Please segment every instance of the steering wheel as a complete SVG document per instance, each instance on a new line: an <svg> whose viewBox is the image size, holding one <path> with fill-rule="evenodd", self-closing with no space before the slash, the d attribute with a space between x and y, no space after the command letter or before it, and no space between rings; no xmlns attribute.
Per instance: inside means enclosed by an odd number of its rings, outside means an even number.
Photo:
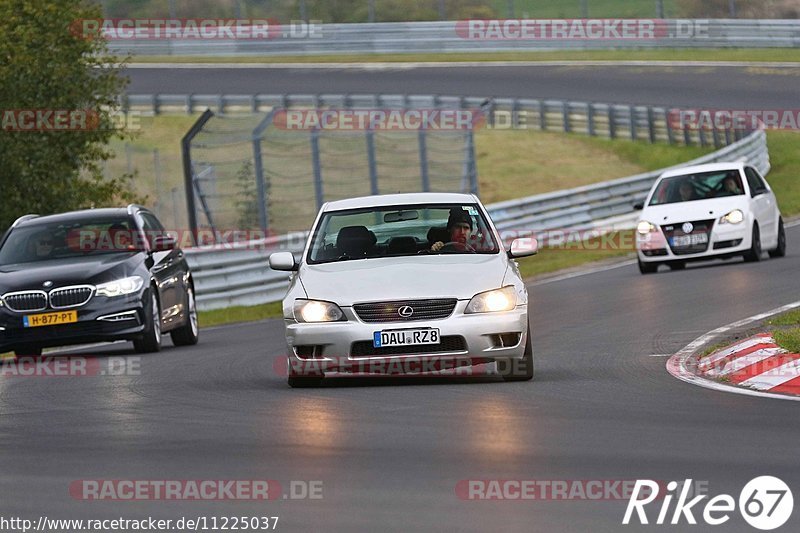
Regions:
<svg viewBox="0 0 800 533"><path fill-rule="evenodd" d="M468 244L455 241L451 241L446 243L439 251L444 252L475 252L475 249Z"/></svg>

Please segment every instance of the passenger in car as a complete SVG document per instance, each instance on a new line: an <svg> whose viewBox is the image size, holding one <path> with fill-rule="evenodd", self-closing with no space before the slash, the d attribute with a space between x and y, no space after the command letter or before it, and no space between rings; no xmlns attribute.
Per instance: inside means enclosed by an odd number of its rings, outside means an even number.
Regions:
<svg viewBox="0 0 800 533"><path fill-rule="evenodd" d="M679 187L680 201L689 201L698 199L695 189L691 182L687 181L683 181Z"/></svg>

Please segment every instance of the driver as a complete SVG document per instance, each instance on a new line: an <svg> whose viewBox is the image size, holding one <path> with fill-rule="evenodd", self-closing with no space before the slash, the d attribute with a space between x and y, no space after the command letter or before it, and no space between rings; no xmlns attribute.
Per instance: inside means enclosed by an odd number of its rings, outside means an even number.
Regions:
<svg viewBox="0 0 800 533"><path fill-rule="evenodd" d="M459 208L452 208L450 212L447 225L450 241L447 243L440 241L435 242L431 247L431 251L437 252L446 246L451 246L458 250L475 251L468 243L473 227L472 219L467 212Z"/></svg>

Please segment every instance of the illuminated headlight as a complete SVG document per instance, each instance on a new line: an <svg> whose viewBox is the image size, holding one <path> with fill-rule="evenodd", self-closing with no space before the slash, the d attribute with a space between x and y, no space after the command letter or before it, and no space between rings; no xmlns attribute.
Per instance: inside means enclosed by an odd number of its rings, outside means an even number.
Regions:
<svg viewBox="0 0 800 533"><path fill-rule="evenodd" d="M324 322L328 322L345 320L343 312L336 303L322 301L297 299L294 305L294 313L295 319L299 322L311 323Z"/></svg>
<svg viewBox="0 0 800 533"><path fill-rule="evenodd" d="M506 311L514 309L516 305L517 299L515 288L511 285L503 288L484 292L475 295L468 304L465 310L466 314Z"/></svg>
<svg viewBox="0 0 800 533"><path fill-rule="evenodd" d="M97 285L96 294L101 296L114 297L138 292L142 288L144 281L140 276L132 276Z"/></svg>
<svg viewBox="0 0 800 533"><path fill-rule="evenodd" d="M637 232L641 235L646 235L656 230L656 226L651 223L647 221L641 221L637 226Z"/></svg>
<svg viewBox="0 0 800 533"><path fill-rule="evenodd" d="M727 214L720 218L720 224L727 224L725 223L734 224L738 224L744 221L744 214L741 210L737 209Z"/></svg>

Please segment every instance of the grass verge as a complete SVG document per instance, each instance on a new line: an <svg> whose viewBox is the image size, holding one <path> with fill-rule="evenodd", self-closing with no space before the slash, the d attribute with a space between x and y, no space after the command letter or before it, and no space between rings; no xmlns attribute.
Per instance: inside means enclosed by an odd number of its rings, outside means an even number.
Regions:
<svg viewBox="0 0 800 533"><path fill-rule="evenodd" d="M792 353L800 353L800 328L791 328L793 329L777 330L773 332L773 337L778 345Z"/></svg>
<svg viewBox="0 0 800 533"><path fill-rule="evenodd" d="M795 326L800 325L800 309L796 309L780 315L768 321L768 324L772 326Z"/></svg>
<svg viewBox="0 0 800 533"><path fill-rule="evenodd" d="M296 63L356 63L437 62L544 61L692 61L737 62L800 62L800 50L781 48L749 49L689 49L673 48L652 50L596 50L509 52L416 54L356 54L350 55L276 56L136 56L132 58L132 63L242 63L266 63L273 64Z"/></svg>
<svg viewBox="0 0 800 533"><path fill-rule="evenodd" d="M281 302L274 302L253 306L238 306L222 309L206 311L200 311L198 319L201 327L208 327L232 323L252 322L270 318L278 318L282 317L282 309Z"/></svg>

